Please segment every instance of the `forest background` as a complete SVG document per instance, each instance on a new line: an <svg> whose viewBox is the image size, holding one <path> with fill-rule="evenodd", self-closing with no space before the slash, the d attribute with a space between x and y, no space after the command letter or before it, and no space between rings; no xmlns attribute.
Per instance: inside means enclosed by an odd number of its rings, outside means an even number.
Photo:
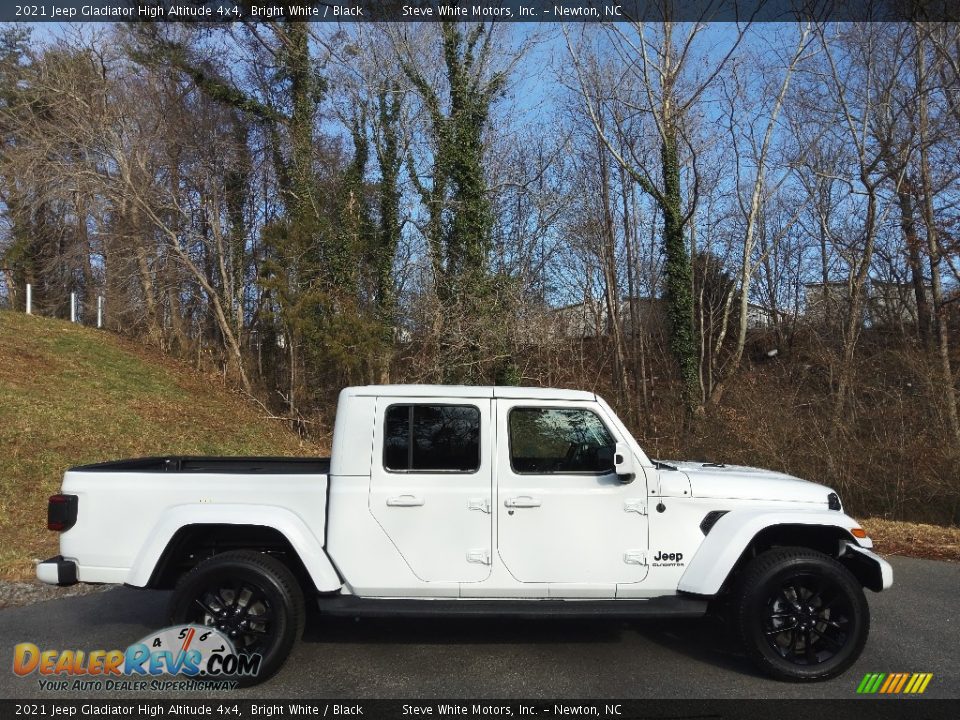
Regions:
<svg viewBox="0 0 960 720"><path fill-rule="evenodd" d="M3 26L0 37L0 304L23 311L29 283L33 313L68 318L73 292L79 321L93 325L102 296L104 329L216 373L264 413L321 445L329 441L337 392L346 385L373 383L523 384L596 390L620 413L650 455L766 466L832 485L854 512L889 518L960 525L960 421L958 417L960 126L960 25L948 23L375 24L329 25L265 22L222 26L140 25Z"/></svg>

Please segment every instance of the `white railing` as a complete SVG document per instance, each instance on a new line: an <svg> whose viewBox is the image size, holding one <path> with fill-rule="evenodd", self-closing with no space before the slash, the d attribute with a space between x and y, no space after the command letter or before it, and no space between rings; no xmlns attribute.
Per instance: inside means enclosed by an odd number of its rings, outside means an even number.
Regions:
<svg viewBox="0 0 960 720"><path fill-rule="evenodd" d="M78 310L77 292L70 292L70 322L75 323L80 322ZM98 329L103 327L104 310L104 297L98 294L96 306L96 326ZM33 315L32 298L32 285L28 282L25 286L25 312L29 315Z"/></svg>

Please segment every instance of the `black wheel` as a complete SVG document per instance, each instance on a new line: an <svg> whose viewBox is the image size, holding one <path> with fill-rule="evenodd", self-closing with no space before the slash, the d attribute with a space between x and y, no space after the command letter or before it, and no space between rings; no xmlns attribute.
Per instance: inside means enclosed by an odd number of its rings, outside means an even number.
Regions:
<svg viewBox="0 0 960 720"><path fill-rule="evenodd" d="M278 560L266 554L253 551L232 551L216 555L201 563L178 582L170 602L170 619L173 624L198 624L217 628L232 640L238 653L260 654L262 658L257 676L234 678L244 685L252 685L265 681L281 668L294 645L302 635L305 619L304 599L297 581L289 569Z"/></svg>
<svg viewBox="0 0 960 720"><path fill-rule="evenodd" d="M817 681L837 676L850 667L862 652L869 630L869 609L860 583L843 565L826 555L804 548L775 548L754 558L747 566L740 581L734 609L737 629L747 652L762 670L778 679L793 681Z"/></svg>

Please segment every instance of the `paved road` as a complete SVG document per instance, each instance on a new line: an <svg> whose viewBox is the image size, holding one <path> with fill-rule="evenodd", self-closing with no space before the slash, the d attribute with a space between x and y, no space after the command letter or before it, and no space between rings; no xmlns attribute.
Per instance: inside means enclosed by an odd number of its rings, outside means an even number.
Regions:
<svg viewBox="0 0 960 720"><path fill-rule="evenodd" d="M851 671L832 681L810 685L779 683L757 674L750 663L729 648L722 630L704 622L620 622L459 620L403 621L311 618L304 639L279 675L257 688L230 692L228 697L485 698L851 698L859 680L866 672L930 672L935 675L925 694L931 697L960 698L960 564L893 557L896 584L893 590L879 595L868 593L874 623L865 653ZM12 647L27 640L42 648L121 649L163 625L167 594L119 587L105 593L50 601L27 607L0 611L0 698L42 697L68 699L72 693L40 692L36 675L21 679L11 673ZM137 699L137 694L114 692L108 696Z"/></svg>

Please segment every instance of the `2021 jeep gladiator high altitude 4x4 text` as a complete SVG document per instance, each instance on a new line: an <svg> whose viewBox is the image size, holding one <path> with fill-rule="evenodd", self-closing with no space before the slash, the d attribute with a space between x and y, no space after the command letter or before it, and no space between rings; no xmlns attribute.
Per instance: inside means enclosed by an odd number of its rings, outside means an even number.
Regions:
<svg viewBox="0 0 960 720"><path fill-rule="evenodd" d="M747 652L765 671L782 680L818 680L838 675L855 661L868 638L869 610L862 588L880 591L892 585L891 565L870 551L872 543L829 488L775 472L714 464L651 461L605 401L591 393L546 388L411 386L350 387L340 393L331 459L162 457L74 467L65 474L61 493L50 498L48 525L60 533L60 555L38 565L37 576L46 583L118 583L147 588L172 588L171 622L214 626L232 638L239 652L261 653L259 681L277 672L302 632L306 597L318 599L322 612L351 616L469 614L696 618L717 607L728 613Z"/></svg>

